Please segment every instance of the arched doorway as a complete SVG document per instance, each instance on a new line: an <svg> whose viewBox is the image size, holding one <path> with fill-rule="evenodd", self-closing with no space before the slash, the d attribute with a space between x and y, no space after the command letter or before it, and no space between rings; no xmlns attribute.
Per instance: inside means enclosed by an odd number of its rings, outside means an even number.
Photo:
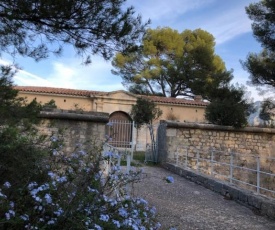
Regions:
<svg viewBox="0 0 275 230"><path fill-rule="evenodd" d="M132 120L130 116L126 113L122 111L115 111L117 112L113 112L110 116L109 120L112 121L123 121L132 122Z"/></svg>
<svg viewBox="0 0 275 230"><path fill-rule="evenodd" d="M110 124L107 128L107 134L110 138L111 139L107 142L110 144L116 147L125 148L130 148L132 143L132 139L133 125L131 117L126 113L122 111L116 111L111 114L109 120L109 124Z"/></svg>

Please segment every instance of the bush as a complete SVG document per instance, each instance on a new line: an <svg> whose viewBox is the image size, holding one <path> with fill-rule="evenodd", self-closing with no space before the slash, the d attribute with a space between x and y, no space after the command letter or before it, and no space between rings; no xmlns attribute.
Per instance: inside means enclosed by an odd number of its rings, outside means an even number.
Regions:
<svg viewBox="0 0 275 230"><path fill-rule="evenodd" d="M208 121L214 124L219 125L232 126L236 128L240 128L247 125L247 118L252 111L253 111L253 107L251 103L250 104L246 98L245 100L245 90L241 87L230 86L230 87L219 88L213 92L211 103L206 107L205 116Z"/></svg>
<svg viewBox="0 0 275 230"><path fill-rule="evenodd" d="M155 209L149 207L147 202L141 198L134 198L129 196L127 192L127 185L138 181L140 173L138 170L131 170L128 175L123 172L120 167L113 165L108 174L104 173L102 166L103 159L100 148L96 147L88 152L78 146L71 155L62 152L62 148L56 138L52 137L52 144L51 149L52 155L43 169L33 172L36 175L48 173L46 177L38 182L33 180L26 181L17 186L7 180L0 186L0 229L109 229L158 229L160 225L155 221ZM17 192L17 196L9 196L16 187Z"/></svg>
<svg viewBox="0 0 275 230"><path fill-rule="evenodd" d="M130 171L127 175L118 167L114 165L108 172L104 174L102 163L107 160L102 157L102 149L95 144L89 150L77 145L74 152L70 154L63 151L61 143L55 136L51 137L50 146L44 136L39 136L33 124L40 121L37 116L43 106L34 100L29 105L23 98L17 98L17 91L13 90L12 79L13 73L11 69L2 67L0 71L3 75L0 79L0 160L0 229L16 230L21 229L72 229L76 230L89 229L157 229L160 225L154 220L155 209L149 207L146 201L140 198L133 198L129 196L126 189L129 184L137 181L139 177L139 171ZM54 102L50 101L46 106L54 107Z"/></svg>

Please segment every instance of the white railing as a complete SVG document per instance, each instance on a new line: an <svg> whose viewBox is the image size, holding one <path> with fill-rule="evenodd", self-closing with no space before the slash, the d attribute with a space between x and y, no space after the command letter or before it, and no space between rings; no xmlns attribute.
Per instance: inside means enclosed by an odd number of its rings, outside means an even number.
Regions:
<svg viewBox="0 0 275 230"><path fill-rule="evenodd" d="M127 164L126 165L126 173L129 173L131 165L131 152L130 152L126 150L124 151L119 148L117 148L107 143L105 143L103 147L103 156L104 156L109 160L106 160L106 173L108 174L111 169L112 166L117 165L115 166L120 166L121 164L121 160L122 158L126 159ZM108 154L109 153L111 154Z"/></svg>
<svg viewBox="0 0 275 230"><path fill-rule="evenodd" d="M130 121L118 120L110 120L106 127L106 134L108 137L108 142L115 147L124 148L132 148L133 138L134 122Z"/></svg>
<svg viewBox="0 0 275 230"><path fill-rule="evenodd" d="M131 157L133 160L133 153L135 145L135 141L133 132L134 130L135 123L130 121L118 120L112 120L106 125L106 129L105 131L108 144L114 148L123 150L130 149L131 153Z"/></svg>
<svg viewBox="0 0 275 230"><path fill-rule="evenodd" d="M177 150L172 159L170 156L169 162L177 166L190 169L202 173L206 174L219 179L227 181L232 184L255 191L258 194L263 194L275 198L275 158L271 157L267 157L250 154L244 154L231 151L222 151L214 149L205 150L196 149L190 150L186 149L177 149Z"/></svg>

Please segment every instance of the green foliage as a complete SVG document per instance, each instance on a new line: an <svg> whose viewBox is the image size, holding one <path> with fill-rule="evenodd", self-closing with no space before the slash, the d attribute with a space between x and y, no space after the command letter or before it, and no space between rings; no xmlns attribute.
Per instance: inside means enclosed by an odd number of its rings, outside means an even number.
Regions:
<svg viewBox="0 0 275 230"><path fill-rule="evenodd" d="M257 3L252 3L247 7L246 8L246 14L247 12L249 18L253 21L252 26L253 33L256 38L266 49L274 52L275 50L275 39L274 35L275 17L274 19L275 13L275 2L272 0L261 0Z"/></svg>
<svg viewBox="0 0 275 230"><path fill-rule="evenodd" d="M275 86L275 52L270 51L266 50L263 50L262 52L258 54L252 53L249 54L246 61L241 63L243 66L245 70L247 70L250 74L250 84L257 86L269 86L271 90L274 90Z"/></svg>
<svg viewBox="0 0 275 230"><path fill-rule="evenodd" d="M249 17L253 21L252 25L252 29L255 37L261 44L264 50L258 54L254 53L249 54L246 61L242 62L243 67L250 73L250 84L257 86L266 86L274 91L275 83L275 32L274 28L275 24L275 2L272 0L262 0L257 3L253 3L246 7L246 11Z"/></svg>
<svg viewBox="0 0 275 230"><path fill-rule="evenodd" d="M149 124L151 125L153 121L154 120L158 118L162 115L162 111L158 108L157 109L156 104L148 99L141 97L139 97L135 105L132 105L132 108L130 113L138 128L145 124Z"/></svg>
<svg viewBox="0 0 275 230"><path fill-rule="evenodd" d="M146 87L146 86L139 84L131 84L133 85L129 86L128 91L129 89L129 92L140 95L149 95L151 94L149 90Z"/></svg>
<svg viewBox="0 0 275 230"><path fill-rule="evenodd" d="M132 171L127 175L115 166L104 178L100 166L103 160L101 156L101 149L96 150L92 149L87 152L77 148L71 155L61 149L61 145L53 138L51 147L45 145L45 140L37 134L36 130L32 124L36 121L37 115L43 106L35 100L28 104L25 99L17 97L17 91L12 88L13 69L9 67L1 67L0 90L0 215L0 229L119 229L158 229L159 225L154 220L155 210L148 207L147 202L140 198L132 199L125 193L125 185L137 178L138 173ZM124 0L109 0L81 1L69 0L13 1L0 1L1 25L1 52L9 53L14 57L18 55L26 56L39 60L48 57L49 53L61 54L62 48L65 44L73 45L77 54L83 57L85 63L90 63L90 54L101 54L105 59L109 59L115 51L126 53L135 49L135 44L141 37L147 24L142 25L140 16L135 18L133 8L123 9ZM53 102L49 102L46 106L54 106Z"/></svg>
<svg viewBox="0 0 275 230"><path fill-rule="evenodd" d="M124 85L128 87L131 92L142 94L148 94L175 97L179 96L192 97L195 95L201 95L205 98L209 98L209 91L229 82L232 78L231 72L225 69L225 65L221 58L215 54L214 49L215 44L214 37L209 33L203 30L199 29L192 31L187 29L181 33L170 28L158 28L156 29L148 29L143 39L141 47L136 51L130 54L117 53L112 62L114 68L113 73L122 77Z"/></svg>
<svg viewBox="0 0 275 230"><path fill-rule="evenodd" d="M17 187L39 177L43 177L43 174L37 173L41 170L40 166L44 164L43 159L47 157L43 147L42 146L43 140L43 136L39 136L33 124L38 123L39 120L37 116L42 107L35 99L27 105L26 101L22 98L17 97L18 91L14 90L13 85L12 78L15 72L13 70L11 66L1 66L0 73L1 74L0 81L0 141L0 184L3 184L7 180L15 186L13 192L18 192ZM16 194L11 193L11 196L15 196Z"/></svg>
<svg viewBox="0 0 275 230"><path fill-rule="evenodd" d="M261 110L259 116L260 118L266 122L271 122L272 124L272 122L275 118L275 104L274 99L273 101L270 97L269 99L264 100L261 106Z"/></svg>
<svg viewBox="0 0 275 230"><path fill-rule="evenodd" d="M10 69L2 68L3 75L0 79L1 86L0 97L0 108L2 117L5 121L0 126L0 229L43 229L47 230L62 229L123 229L127 230L134 229L159 229L160 225L155 221L155 209L149 207L147 202L141 198L133 198L129 196L126 186L139 180L139 170L130 170L127 174L114 164L106 172L105 162L109 163L102 153L102 147L92 143L85 143L84 147L77 145L73 153L67 152L62 148L62 140L55 136L46 138L39 135L33 124L34 120L33 116L37 114L43 106L34 101L27 105L25 100L16 98L18 92L13 90ZM107 152L108 158L116 157L114 153ZM50 101L47 105L54 106L54 102ZM63 134L58 129L58 136ZM15 118L8 114L16 114Z"/></svg>
<svg viewBox="0 0 275 230"><path fill-rule="evenodd" d="M43 108L44 109L51 108L55 109L53 108L57 108L55 101L56 100L51 99L51 100L47 102L42 106Z"/></svg>
<svg viewBox="0 0 275 230"><path fill-rule="evenodd" d="M211 96L211 103L207 107L205 112L205 116L208 121L214 124L219 125L232 126L236 128L240 128L247 125L247 118L253 110L252 104L248 102L245 98L245 90L240 87L230 86L232 87L226 87L220 88L213 92Z"/></svg>
<svg viewBox="0 0 275 230"><path fill-rule="evenodd" d="M15 90L14 91L12 79L15 73L11 66L0 66L0 121L0 125L13 125L17 124L21 121L34 123L38 121L37 116L42 108L41 104L34 100L28 104L25 99L21 97L17 97L19 91Z"/></svg>
<svg viewBox="0 0 275 230"><path fill-rule="evenodd" d="M143 25L140 16L135 17L133 7L126 8L124 5L125 0L77 0L54 0L22 1L4 0L0 1L1 24L0 28L1 36L1 51L8 53L14 56L18 55L27 56L39 60L47 57L52 52L58 55L62 54L62 49L65 44L73 46L77 54L85 58L85 62L89 63L91 54L101 54L105 59L109 59L115 51L127 52L134 48L135 44L143 34L144 29L147 24Z"/></svg>
<svg viewBox="0 0 275 230"><path fill-rule="evenodd" d="M1 73L0 82L0 124L6 124L7 122L7 118L11 119L12 118L16 118L18 113L17 112L19 109L21 105L22 101L22 99L17 99L16 97L18 92L12 88L13 83L12 80L14 73L10 67L1 66L0 69Z"/></svg>
<svg viewBox="0 0 275 230"><path fill-rule="evenodd" d="M143 151L135 151L133 157L133 159L140 162L140 163L144 163L145 159L145 152Z"/></svg>
<svg viewBox="0 0 275 230"><path fill-rule="evenodd" d="M48 156L48 152L39 145L45 140L41 137L38 137L36 130L30 130L26 131L25 129L11 126L10 127L2 128L0 131L0 159L1 157L0 166L0 185L1 185L8 181L13 185L13 190L10 191L10 197L20 196L20 187L25 184L31 181L39 181L39 182L45 178L45 174L42 169Z"/></svg>
<svg viewBox="0 0 275 230"><path fill-rule="evenodd" d="M140 170L132 170L126 174L117 165L109 169L109 173L104 173L105 168L101 166L104 159L101 154L102 149L95 146L87 151L83 150L81 146L76 147L73 153L64 152L57 138L52 136L52 145L51 156L41 170L43 172L47 172L47 176L42 180L38 181L34 180L30 180L25 183L21 183L18 189L18 195L11 197L10 194L17 187L7 181L0 185L0 229L43 229L47 230L62 229L77 229L81 230L90 229L159 229L159 225L155 219L155 209L148 206L147 202L141 198L131 198L125 189L126 184L137 182L140 176ZM39 171L35 174L42 174ZM112 152L107 155L111 156Z"/></svg>

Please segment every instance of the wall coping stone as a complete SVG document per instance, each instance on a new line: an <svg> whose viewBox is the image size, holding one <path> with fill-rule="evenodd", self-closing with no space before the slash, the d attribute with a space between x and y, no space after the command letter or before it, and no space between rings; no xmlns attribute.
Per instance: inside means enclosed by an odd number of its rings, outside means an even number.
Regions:
<svg viewBox="0 0 275 230"><path fill-rule="evenodd" d="M89 112L70 110L64 110L56 109L53 109L49 110L44 110L40 112L39 116L40 118L55 119L68 120L87 121L102 123L107 123L109 120L109 115L108 113L96 112Z"/></svg>
<svg viewBox="0 0 275 230"><path fill-rule="evenodd" d="M235 128L231 126L223 126L210 124L194 123L189 123L179 122L167 120L161 120L160 123L165 125L169 128L181 128L198 129L207 130L226 131L240 132L259 133L268 133L275 134L275 129L273 128L267 128L251 127L239 128Z"/></svg>
<svg viewBox="0 0 275 230"><path fill-rule="evenodd" d="M268 198L264 196L258 195L250 191L242 189L228 183L215 179L203 174L200 174L196 172L179 167L169 163L162 163L162 167L193 182L222 195L227 199L233 200L251 209L255 214L267 216L269 218L275 220L275 200Z"/></svg>

